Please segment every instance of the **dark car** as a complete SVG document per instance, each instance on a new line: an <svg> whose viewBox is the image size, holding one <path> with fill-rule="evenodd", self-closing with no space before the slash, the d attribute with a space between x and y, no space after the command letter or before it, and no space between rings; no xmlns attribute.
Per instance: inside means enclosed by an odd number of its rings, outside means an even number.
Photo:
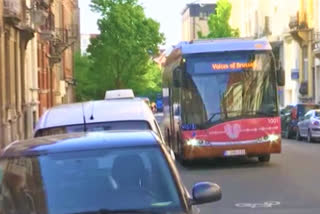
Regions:
<svg viewBox="0 0 320 214"><path fill-rule="evenodd" d="M1 192L0 205L0 213L13 214L53 214L140 213L198 213L200 209L196 209L193 205L216 201L222 197L219 185L208 182L197 183L193 188L192 199L189 195L179 176L175 163L165 148L166 147L159 137L151 131L114 131L107 132L75 133L43 137L13 143L6 148L0 160L0 188Z"/></svg>
<svg viewBox="0 0 320 214"><path fill-rule="evenodd" d="M282 135L288 138L296 137L297 133L297 129L298 127L297 125L299 121L299 118L301 118L310 110L315 109L319 109L320 105L316 104L305 103L303 104L299 104L286 106L285 108L281 110L281 121Z"/></svg>

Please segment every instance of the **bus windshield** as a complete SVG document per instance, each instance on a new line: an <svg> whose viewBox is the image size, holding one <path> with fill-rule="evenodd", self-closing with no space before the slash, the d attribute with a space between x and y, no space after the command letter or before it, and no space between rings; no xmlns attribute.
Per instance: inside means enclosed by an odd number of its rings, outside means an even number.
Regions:
<svg viewBox="0 0 320 214"><path fill-rule="evenodd" d="M277 87L276 83L273 58L270 52L243 51L241 52L233 52L217 53L202 55L197 55L186 58L186 71L183 76L182 103L182 119L184 124L192 124L206 127L223 121L251 117L257 117L274 116L278 114L277 97Z"/></svg>

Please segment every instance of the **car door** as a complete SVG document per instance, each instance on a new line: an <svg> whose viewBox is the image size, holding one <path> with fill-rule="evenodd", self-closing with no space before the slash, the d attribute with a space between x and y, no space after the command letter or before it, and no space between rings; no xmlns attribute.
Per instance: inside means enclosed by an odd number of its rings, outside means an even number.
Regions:
<svg viewBox="0 0 320 214"><path fill-rule="evenodd" d="M303 119L300 124L300 132L301 136L306 137L308 133L308 121L310 120L312 113L313 112L308 111L310 112L307 112L303 118Z"/></svg>
<svg viewBox="0 0 320 214"><path fill-rule="evenodd" d="M301 116L303 117L300 117L299 116L297 125L298 131L302 137L303 135L304 137L304 131L303 124L305 116Z"/></svg>
<svg viewBox="0 0 320 214"><path fill-rule="evenodd" d="M307 134L308 132L308 131L313 122L315 116L315 112L316 111L312 110L309 115L310 115L306 121L305 125L306 129Z"/></svg>
<svg viewBox="0 0 320 214"><path fill-rule="evenodd" d="M157 121L155 120L153 121L154 123L155 130L154 131L158 136L164 144L168 152L170 153L172 159L173 158L175 161L175 156L173 151L171 147L168 144L163 137L160 127Z"/></svg>

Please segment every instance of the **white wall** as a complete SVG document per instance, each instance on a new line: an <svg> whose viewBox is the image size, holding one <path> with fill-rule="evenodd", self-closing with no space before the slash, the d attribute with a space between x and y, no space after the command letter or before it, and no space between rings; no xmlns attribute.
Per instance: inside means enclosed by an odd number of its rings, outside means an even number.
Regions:
<svg viewBox="0 0 320 214"><path fill-rule="evenodd" d="M320 59L316 59L315 62L315 88L316 86L315 95L315 101L318 103L320 103ZM315 32L320 32L320 0L315 0L315 8L317 8L318 9L314 10L315 14Z"/></svg>
<svg viewBox="0 0 320 214"><path fill-rule="evenodd" d="M298 102L298 94L299 86L298 79L296 80L291 78L291 74L293 69L299 69L299 47L297 43L293 40L291 36L287 35L289 36L284 39L284 61L283 61L286 74L286 84L284 88L285 92L285 105L296 103Z"/></svg>
<svg viewBox="0 0 320 214"><path fill-rule="evenodd" d="M191 40L191 26L190 11L188 8L183 15L182 18L182 41L187 41Z"/></svg>
<svg viewBox="0 0 320 214"><path fill-rule="evenodd" d="M282 52L283 56L282 65L286 73L286 84L284 88L284 105L298 102L297 98L298 96L298 80L291 80L291 73L292 69L299 68L299 45L291 38L289 26L290 17L295 15L299 9L299 0L230 0L233 6L230 24L234 27L239 28L240 32L240 36L245 37L263 36L265 25L265 17L269 17L269 29L272 33L267 37L271 41L283 41Z"/></svg>

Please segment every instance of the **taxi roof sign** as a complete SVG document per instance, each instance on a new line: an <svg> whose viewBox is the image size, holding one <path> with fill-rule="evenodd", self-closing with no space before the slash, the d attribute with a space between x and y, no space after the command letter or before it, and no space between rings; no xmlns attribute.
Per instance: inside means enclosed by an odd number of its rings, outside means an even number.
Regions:
<svg viewBox="0 0 320 214"><path fill-rule="evenodd" d="M120 89L118 90L110 90L106 91L105 96L105 100L116 99L131 99L135 97L134 94L133 90L131 89Z"/></svg>

